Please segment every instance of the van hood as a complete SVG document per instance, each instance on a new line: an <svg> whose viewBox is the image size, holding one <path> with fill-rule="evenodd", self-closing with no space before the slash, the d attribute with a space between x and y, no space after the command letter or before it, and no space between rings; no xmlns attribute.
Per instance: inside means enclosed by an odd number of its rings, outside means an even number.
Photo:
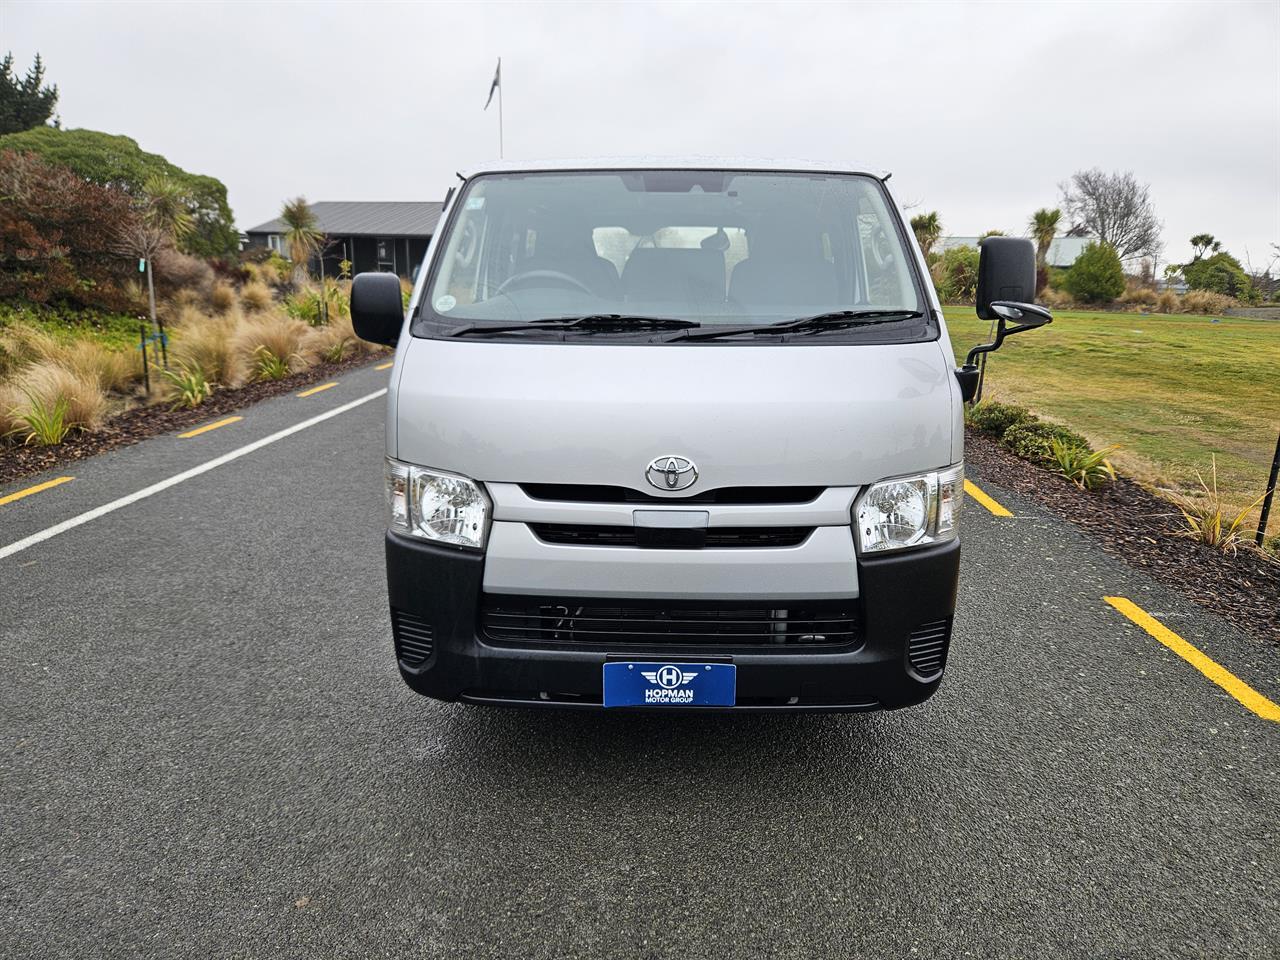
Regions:
<svg viewBox="0 0 1280 960"><path fill-rule="evenodd" d="M646 481L646 469L656 457L682 456L694 462L700 477L689 494L724 486L863 485L886 477L943 467L960 459L960 401L949 361L938 342L888 345L684 345L475 342L411 338L402 347L389 406L388 447L398 459L492 482L605 484L657 493Z"/></svg>

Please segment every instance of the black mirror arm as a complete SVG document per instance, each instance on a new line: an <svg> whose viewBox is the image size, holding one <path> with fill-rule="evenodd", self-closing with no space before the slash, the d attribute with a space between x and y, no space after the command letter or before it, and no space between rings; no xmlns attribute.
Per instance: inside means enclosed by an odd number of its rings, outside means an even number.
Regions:
<svg viewBox="0 0 1280 960"><path fill-rule="evenodd" d="M955 371L961 390L963 401L968 402L977 398L981 388L981 380L977 360L980 356L998 350L1008 336L1040 327L1052 322L1052 315L1050 311L1038 305L1008 301L994 301L989 306L997 309L998 319L995 339L990 343L977 345L970 350L963 366ZM1032 316L1033 320L1009 326L1006 320L1019 320L1028 315Z"/></svg>

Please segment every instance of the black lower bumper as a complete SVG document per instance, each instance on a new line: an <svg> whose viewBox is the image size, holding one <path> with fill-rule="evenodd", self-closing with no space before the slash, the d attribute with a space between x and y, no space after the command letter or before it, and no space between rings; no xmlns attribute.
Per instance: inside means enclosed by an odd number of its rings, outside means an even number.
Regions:
<svg viewBox="0 0 1280 960"><path fill-rule="evenodd" d="M648 646L636 649L524 646L486 641L478 625L484 557L389 534L386 541L389 592L400 672L407 684L419 693L436 699L508 705L598 708L602 705L602 665L606 659L669 660L731 659L737 669L737 710L825 711L891 709L918 704L932 695L941 681L956 598L960 550L958 542L858 562L861 626L859 642L838 648Z"/></svg>

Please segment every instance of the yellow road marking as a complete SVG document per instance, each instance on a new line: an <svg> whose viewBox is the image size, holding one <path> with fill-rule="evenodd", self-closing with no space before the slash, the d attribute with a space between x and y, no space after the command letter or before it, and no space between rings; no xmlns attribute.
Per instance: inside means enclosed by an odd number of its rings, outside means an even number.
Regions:
<svg viewBox="0 0 1280 960"><path fill-rule="evenodd" d="M374 370L384 370L392 367L394 362L387 362L375 366Z"/></svg>
<svg viewBox="0 0 1280 960"><path fill-rule="evenodd" d="M964 491L996 517L1012 517L1013 513L991 497L966 478L964 482Z"/></svg>
<svg viewBox="0 0 1280 960"><path fill-rule="evenodd" d="M1263 695L1210 658L1193 645L1175 633L1126 597L1103 597L1108 604L1189 663L1210 680L1222 688L1245 707L1263 719L1280 722L1280 706Z"/></svg>
<svg viewBox="0 0 1280 960"><path fill-rule="evenodd" d="M64 476L32 486L0 498L0 505L11 503L26 497L63 484L75 479L69 476Z"/></svg>
<svg viewBox="0 0 1280 960"><path fill-rule="evenodd" d="M185 439L194 437L202 434L242 420L243 418L239 416L232 416L200 427L196 429L177 435L181 438Z"/></svg>
<svg viewBox="0 0 1280 960"><path fill-rule="evenodd" d="M305 398L328 389L338 386L338 382L335 381L320 385L298 393L296 396L300 398Z"/></svg>

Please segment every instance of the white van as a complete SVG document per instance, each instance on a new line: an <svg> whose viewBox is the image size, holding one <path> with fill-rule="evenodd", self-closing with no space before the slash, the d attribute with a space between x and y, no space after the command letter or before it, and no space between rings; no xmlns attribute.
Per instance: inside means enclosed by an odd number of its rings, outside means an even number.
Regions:
<svg viewBox="0 0 1280 960"><path fill-rule="evenodd" d="M997 347L1004 336L1048 322L1048 313L1034 305L1035 257L1030 240L994 237L983 244L977 310L1000 330L958 371L926 266L880 173L845 165L716 160L497 163L465 174L450 196L406 313L395 276L362 273L352 286L352 318L361 337L397 347L387 412L388 582L396 657L406 683L431 698L501 705L779 710L866 710L919 704L940 685L951 635L959 565L958 525L963 491L963 404L977 388L976 355Z"/></svg>

